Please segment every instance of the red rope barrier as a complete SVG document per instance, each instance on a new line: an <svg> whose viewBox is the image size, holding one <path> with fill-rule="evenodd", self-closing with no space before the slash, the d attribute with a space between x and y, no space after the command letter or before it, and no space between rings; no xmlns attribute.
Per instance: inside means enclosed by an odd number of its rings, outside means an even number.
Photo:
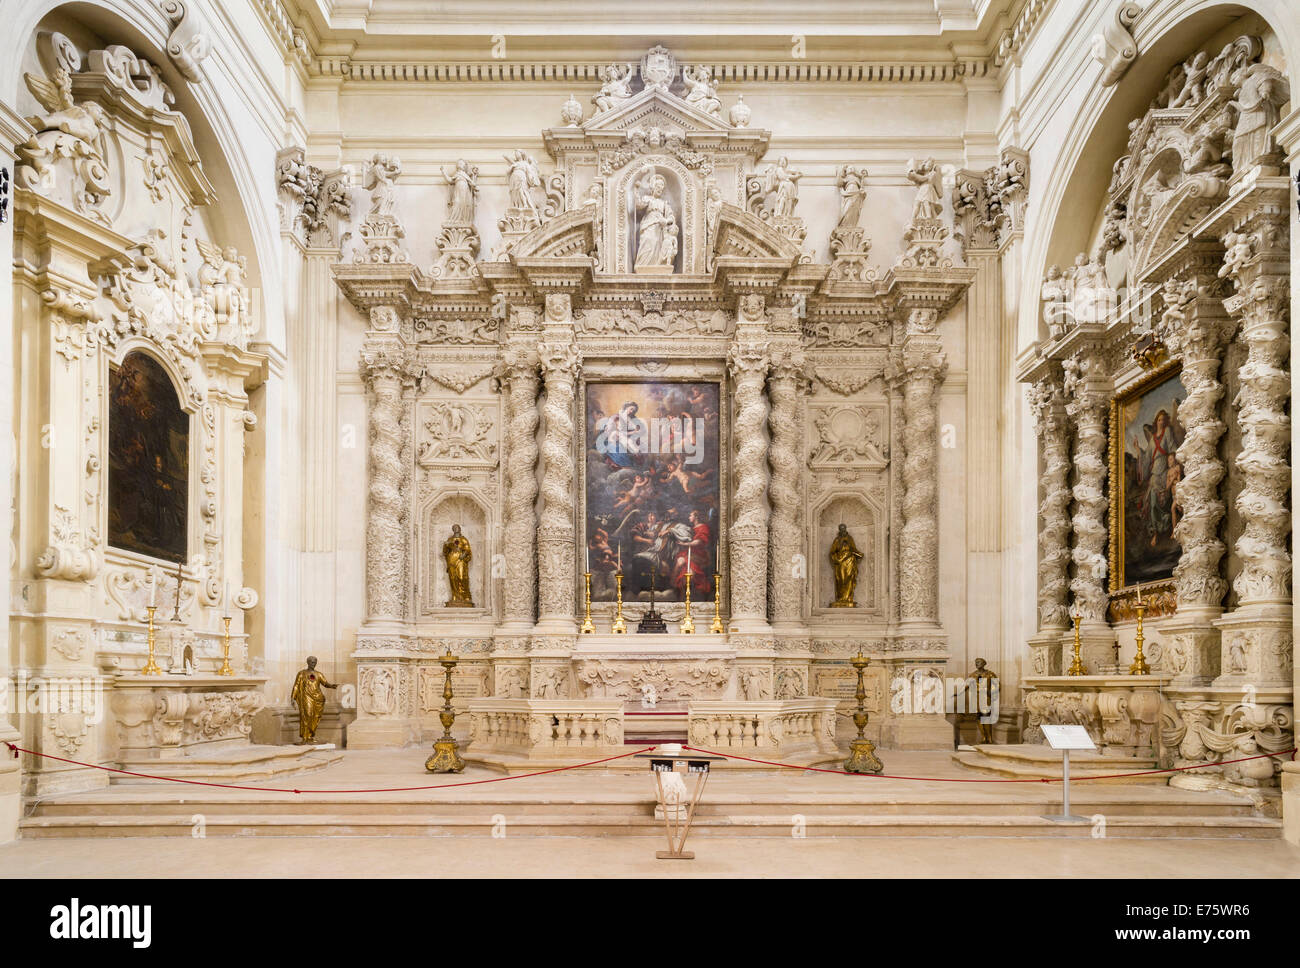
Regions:
<svg viewBox="0 0 1300 968"><path fill-rule="evenodd" d="M225 789L265 792L329 794L410 792L478 785L546 775L602 764L653 751L659 747L652 746L592 761L522 774L455 783L391 788L355 789L297 789L218 783L135 772L72 760L26 749L6 742L15 757L22 753L73 765L133 777ZM849 776L929 782L968 783L1061 783L1063 778L976 778L922 777L867 773L857 774L848 771L781 763L683 745L685 750L793 770ZM1294 747L1275 753L1185 767L1092 776L1073 776L1072 781L1077 782L1183 772L1292 754L1292 759L1299 748Z"/></svg>
<svg viewBox="0 0 1300 968"><path fill-rule="evenodd" d="M477 785L538 776L567 771L617 760L655 750L653 746L593 761L522 774L455 783L393 788L357 789L295 789L218 783L155 775L124 770L67 759L21 748L11 743L5 743L16 755L23 753L74 765L122 775L217 788L266 792L329 794L407 792Z"/></svg>
<svg viewBox="0 0 1300 968"><path fill-rule="evenodd" d="M892 779L931 782L980 783L1047 783L1062 782L1062 778L999 778L995 779L935 777L917 777L864 773L851 773L847 771L788 764L745 757L729 752L719 752L687 746L682 747L687 750L783 768L848 776L861 776L882 779ZM1180 772L1280 756L1297 753L1298 746L1271 754L1265 754L1233 760L1177 768L1092 776L1071 776L1072 782L1129 777Z"/></svg>

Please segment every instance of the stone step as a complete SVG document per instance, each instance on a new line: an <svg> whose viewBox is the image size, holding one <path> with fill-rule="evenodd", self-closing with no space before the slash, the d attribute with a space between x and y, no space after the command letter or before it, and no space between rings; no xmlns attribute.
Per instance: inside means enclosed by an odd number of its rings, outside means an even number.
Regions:
<svg viewBox="0 0 1300 968"><path fill-rule="evenodd" d="M202 783L249 783L317 772L341 761L344 755L341 750L306 746L266 746L250 746L217 752L207 755L193 755L171 759L148 758L128 759L121 762L121 769L149 776L132 776L115 773L109 775L113 785L158 785L168 781L149 777L190 780Z"/></svg>
<svg viewBox="0 0 1300 968"><path fill-rule="evenodd" d="M982 744L952 753L953 761L965 767L984 773L1013 778L1040 779L1059 779L1062 775L1062 753L1043 746L1032 744L1012 744L1006 745ZM1071 779L1108 778L1091 780L1103 784L1167 784L1170 774L1158 773L1142 776L1113 777L1114 774L1140 773L1157 769L1156 759L1106 756L1091 752L1072 751L1070 758Z"/></svg>
<svg viewBox="0 0 1300 968"><path fill-rule="evenodd" d="M148 790L135 786L142 793L125 800L119 791L82 793L42 800L30 806L31 818L88 818L104 816L164 817L201 813L212 818L254 814L265 817L363 816L378 815L415 819L479 817L500 812L510 818L554 814L561 805L554 800L503 795L432 801L420 795L392 794L264 794L252 800L234 795ZM846 796L716 795L709 789L697 809L697 817L738 817L772 815L816 817L835 816L1033 816L1060 811L1059 793L1049 793L1027 800L1000 800L984 797L916 795L877 800ZM1248 799L1212 794L1147 801L1132 797L1093 795L1081 790L1072 796L1072 810L1078 815L1111 814L1136 817L1253 817L1253 805ZM649 796L620 796L584 797L571 805L585 816L637 817L650 815L655 804Z"/></svg>
<svg viewBox="0 0 1300 968"><path fill-rule="evenodd" d="M665 825L649 816L613 816L576 813L526 815L510 818L488 816L401 818L390 814L265 816L259 814L203 815L201 836L494 836L582 836L664 837ZM802 831L808 837L953 837L1094 837L1096 829L1093 823L1058 824L1039 816L927 815L888 816L853 814L832 814L804 821ZM1108 838L1278 839L1281 835L1281 821L1266 818L1206 816L1155 817L1107 815L1103 834ZM126 816L111 814L85 817L35 817L22 821L23 838L75 837L141 837L196 836L195 814L168 816ZM696 816L690 837L732 836L789 837L792 833L791 814L784 812L774 815Z"/></svg>

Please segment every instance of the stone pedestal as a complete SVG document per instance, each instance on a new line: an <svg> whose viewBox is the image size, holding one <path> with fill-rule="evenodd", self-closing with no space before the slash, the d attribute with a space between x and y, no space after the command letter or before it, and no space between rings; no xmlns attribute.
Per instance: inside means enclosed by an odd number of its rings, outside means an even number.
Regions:
<svg viewBox="0 0 1300 968"><path fill-rule="evenodd" d="M146 758L173 759L200 753L248 745L254 717L266 705L263 690L267 678L205 675L185 676L124 676L114 679L110 702L117 739L117 759L124 761Z"/></svg>
<svg viewBox="0 0 1300 968"><path fill-rule="evenodd" d="M1102 755L1148 759L1161 758L1162 692L1169 686L1170 676L1089 675L1076 677L1064 676L1030 677L1024 679L1026 716L1024 742L1044 744L1042 725L1083 725Z"/></svg>

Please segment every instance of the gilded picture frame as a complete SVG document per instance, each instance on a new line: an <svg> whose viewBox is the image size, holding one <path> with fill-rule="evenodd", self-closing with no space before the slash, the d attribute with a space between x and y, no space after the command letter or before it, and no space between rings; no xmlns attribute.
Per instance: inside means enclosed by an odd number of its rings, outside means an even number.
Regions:
<svg viewBox="0 0 1300 968"><path fill-rule="evenodd" d="M1181 382L1181 363L1171 359L1111 398L1109 421L1109 588L1114 612L1127 611L1126 605L1139 588L1145 600L1173 605L1172 571L1182 553L1172 534L1179 512L1175 487L1182 473L1176 450L1183 438L1177 408L1188 396Z"/></svg>

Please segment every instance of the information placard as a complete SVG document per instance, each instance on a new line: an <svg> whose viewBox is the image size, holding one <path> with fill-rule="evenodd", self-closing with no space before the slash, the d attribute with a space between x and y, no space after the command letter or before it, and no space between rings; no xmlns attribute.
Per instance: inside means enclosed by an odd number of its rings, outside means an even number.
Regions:
<svg viewBox="0 0 1300 968"><path fill-rule="evenodd" d="M1096 750L1095 745L1084 726L1080 725L1042 725L1041 729L1051 748L1055 750Z"/></svg>

